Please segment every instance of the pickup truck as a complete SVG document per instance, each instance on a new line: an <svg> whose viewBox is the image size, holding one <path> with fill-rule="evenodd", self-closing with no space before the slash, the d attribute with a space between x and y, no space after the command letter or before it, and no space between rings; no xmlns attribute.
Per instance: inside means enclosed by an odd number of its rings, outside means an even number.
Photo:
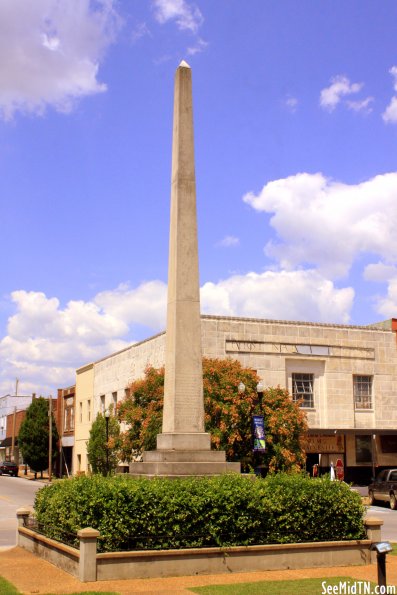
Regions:
<svg viewBox="0 0 397 595"><path fill-rule="evenodd" d="M368 487L368 493L371 506L376 501L380 501L389 502L391 510L397 510L397 469L385 469L380 472L376 478Z"/></svg>

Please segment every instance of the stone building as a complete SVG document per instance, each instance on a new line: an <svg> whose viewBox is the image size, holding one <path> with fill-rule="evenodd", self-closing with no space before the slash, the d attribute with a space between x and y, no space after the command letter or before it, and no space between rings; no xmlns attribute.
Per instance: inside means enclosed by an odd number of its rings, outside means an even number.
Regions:
<svg viewBox="0 0 397 595"><path fill-rule="evenodd" d="M282 386L287 387L294 399L302 399L301 407L306 411L310 430L307 452L307 464L309 472L315 463L325 470L331 463L341 459L345 467L346 480L367 481L379 467L397 465L397 347L396 343L397 319L369 326L360 326L223 317L202 315L202 338L203 354L210 357L238 359L243 365L255 369L266 386ZM86 444L91 423L99 411L103 412L125 397L128 384L133 380L142 377L146 366L160 367L164 362L165 332L76 370L76 429L74 470L87 471Z"/></svg>

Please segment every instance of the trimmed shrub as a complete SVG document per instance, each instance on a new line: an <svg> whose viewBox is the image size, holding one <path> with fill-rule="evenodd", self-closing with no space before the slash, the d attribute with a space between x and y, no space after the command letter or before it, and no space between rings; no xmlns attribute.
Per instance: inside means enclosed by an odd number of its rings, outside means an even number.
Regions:
<svg viewBox="0 0 397 595"><path fill-rule="evenodd" d="M209 478L175 479L137 479L124 476L108 477L95 476L56 481L38 492L35 501L36 517L45 535L61 541L64 533L76 533L79 529L90 526L101 532L98 551L112 551L242 545L360 539L365 536L361 498L345 484L325 478L312 479L300 474L279 474L269 475L264 479L233 474Z"/></svg>

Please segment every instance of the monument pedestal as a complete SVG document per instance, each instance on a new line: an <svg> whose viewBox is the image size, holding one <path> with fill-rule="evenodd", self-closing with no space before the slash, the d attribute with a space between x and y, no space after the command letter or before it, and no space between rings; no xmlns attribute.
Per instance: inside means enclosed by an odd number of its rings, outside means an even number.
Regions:
<svg viewBox="0 0 397 595"><path fill-rule="evenodd" d="M133 476L158 477L164 477L173 478L195 476L207 476L220 475L229 472L240 473L240 463L225 462L225 453L221 451L157 451L146 451L143 456L143 462L135 462L130 464L129 470L129 474Z"/></svg>
<svg viewBox="0 0 397 595"><path fill-rule="evenodd" d="M226 462L225 451L210 450L210 433L162 433L157 436L157 450L143 452L143 461L131 463L129 467L129 473L134 476L153 476L174 477L219 475L227 472L233 472L240 473L240 463Z"/></svg>

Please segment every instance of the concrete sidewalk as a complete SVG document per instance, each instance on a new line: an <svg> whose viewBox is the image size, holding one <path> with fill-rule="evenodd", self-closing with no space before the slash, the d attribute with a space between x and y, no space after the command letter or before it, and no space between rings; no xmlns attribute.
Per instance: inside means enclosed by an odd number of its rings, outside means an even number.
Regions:
<svg viewBox="0 0 397 595"><path fill-rule="evenodd" d="M324 578L336 576L350 577L354 580L377 582L377 564L371 565L309 569L257 572L168 578L160 579L143 579L104 581L92 583L83 583L49 563L18 547L0 552L0 575L12 583L23 594L42 594L51 593L65 595L81 591L113 591L122 595L144 594L149 595L158 595L185 594L190 593L189 588L199 586L221 584L233 584L247 582L282 580L290 580L308 578ZM397 585L397 556L387 555L387 585Z"/></svg>

